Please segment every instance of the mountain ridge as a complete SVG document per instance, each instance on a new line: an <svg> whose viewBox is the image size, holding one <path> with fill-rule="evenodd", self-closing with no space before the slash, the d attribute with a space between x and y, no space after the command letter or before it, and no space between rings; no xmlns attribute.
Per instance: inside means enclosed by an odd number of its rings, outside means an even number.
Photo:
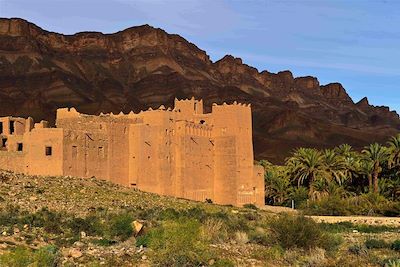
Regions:
<svg viewBox="0 0 400 267"><path fill-rule="evenodd" d="M289 151L299 146L328 147L348 142L358 149L372 141L382 142L400 130L399 115L387 107L370 105L366 98L355 103L340 83L320 84L317 78L312 76L296 77L288 70L272 73L266 70L262 71L243 63L241 59L228 54L214 63L206 52L177 34L170 34L161 29L146 25L131 27L115 33L81 32L71 35L66 35L47 31L25 20L16 18L8 19L1 18L0 26L0 115L33 116L36 120L45 119L54 122L55 108L65 106L75 106L79 111L92 114L103 112L138 111L149 107L156 108L161 105L172 106L174 97L189 98L193 96L204 99L208 112L212 103L231 102L235 101L251 103L253 108L254 138L256 158L266 158L274 162L281 162Z"/></svg>

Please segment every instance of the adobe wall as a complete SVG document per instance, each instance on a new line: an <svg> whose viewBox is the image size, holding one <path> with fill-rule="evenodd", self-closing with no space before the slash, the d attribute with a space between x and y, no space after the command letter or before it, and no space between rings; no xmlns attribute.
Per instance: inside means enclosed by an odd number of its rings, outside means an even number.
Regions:
<svg viewBox="0 0 400 267"><path fill-rule="evenodd" d="M129 128L132 120L126 117L117 115L109 115L91 116L80 114L74 109L58 109L56 125L64 129L64 166L63 171L65 175L70 175L82 177L95 177L113 182L122 185L129 186Z"/></svg>
<svg viewBox="0 0 400 267"><path fill-rule="evenodd" d="M214 165L213 152L214 146L211 139L212 127L207 125L201 125L189 122L186 122L181 124L182 129L178 128L177 135L178 140L176 148L176 152L178 156L179 162L177 162L177 173L179 173L179 180L177 186L177 194L186 198L204 202L207 199L214 199Z"/></svg>
<svg viewBox="0 0 400 267"><path fill-rule="evenodd" d="M27 174L38 175L52 175L54 176L63 175L63 129L51 128L34 128L31 132L25 133L23 138L26 149L25 152L25 171Z"/></svg>
<svg viewBox="0 0 400 267"><path fill-rule="evenodd" d="M7 138L7 145L0 149L0 168L31 174L48 175L69 175L81 177L94 177L145 191L202 201L209 199L218 204L232 204L238 206L249 203L264 205L264 171L261 166L253 166L252 127L250 106L235 103L231 105L213 105L211 113L203 114L203 102L193 98L185 100L175 100L175 109L166 109L162 106L156 110L151 109L137 114L102 114L95 116L81 114L73 108L57 109L56 128L47 128L47 122L34 123L31 118L26 119L5 117L0 119L1 138Z"/></svg>

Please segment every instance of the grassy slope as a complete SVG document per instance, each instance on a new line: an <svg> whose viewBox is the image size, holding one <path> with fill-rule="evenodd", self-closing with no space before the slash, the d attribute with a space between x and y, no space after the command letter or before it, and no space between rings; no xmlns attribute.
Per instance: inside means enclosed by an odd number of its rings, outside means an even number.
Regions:
<svg viewBox="0 0 400 267"><path fill-rule="evenodd" d="M137 220L141 220L144 224L146 229L152 229L161 223L162 210L173 209L178 211L189 210L195 208L207 216L214 214L224 214L228 217L240 218L235 224L245 224L244 229L249 229L248 232L257 231L269 233L267 223L274 215L265 211L228 207L190 201L136 191L106 182L93 179L83 179L72 177L50 177L28 176L4 172L0 172L0 208L3 213L12 207L18 206L19 212L35 213L44 208L63 214L67 217L84 217L95 214L114 214L128 212ZM303 251L299 249L291 249L283 250L275 245L273 240L266 239L261 245L249 236L250 242L246 242L246 238L241 238L234 233L228 232L228 237L222 242L212 242L209 246L215 259L227 259L225 266L230 262L242 266L262 266L266 264L274 266L302 264L309 265L341 265L345 263L351 266L355 266L368 263L372 266L379 266L388 258L396 258L396 252L389 249L361 250L360 254L348 252L349 247L362 245L366 239L371 237L385 240L391 242L400 236L399 228L374 228L370 230L350 225L338 227L332 226L324 226L329 232L338 232L345 240L336 254L330 255L321 250ZM80 264L97 266L102 265L110 266L115 265L125 266L150 265L152 258L151 251L136 247L134 236L123 241L119 240L106 246L98 242L93 241L101 238L94 236L80 237L70 240L66 233L60 234L49 233L43 228L24 225L4 225L0 226L0 255L19 246L29 247L36 249L51 244L55 245L60 249L58 262L62 265L69 266ZM83 254L77 258L71 257L72 252L78 250ZM169 220L178 220L172 216ZM238 232L245 232L238 227ZM361 231L352 232L356 228Z"/></svg>

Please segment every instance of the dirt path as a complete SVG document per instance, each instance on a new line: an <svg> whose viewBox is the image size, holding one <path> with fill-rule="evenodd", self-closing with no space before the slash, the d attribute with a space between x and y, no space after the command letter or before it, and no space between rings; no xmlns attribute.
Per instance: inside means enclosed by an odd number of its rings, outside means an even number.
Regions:
<svg viewBox="0 0 400 267"><path fill-rule="evenodd" d="M378 225L382 225L400 227L400 217L384 217L362 216L306 216L313 219L317 222L333 223L346 222L350 222L356 224ZM270 212L277 213L284 212L293 213L297 213L298 211L287 207L273 206L269 206L267 205L261 208L262 209Z"/></svg>

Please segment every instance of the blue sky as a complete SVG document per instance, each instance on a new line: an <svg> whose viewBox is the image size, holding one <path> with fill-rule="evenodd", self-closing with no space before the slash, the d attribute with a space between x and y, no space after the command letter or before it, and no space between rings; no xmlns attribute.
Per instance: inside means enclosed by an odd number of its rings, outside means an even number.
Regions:
<svg viewBox="0 0 400 267"><path fill-rule="evenodd" d="M168 33L177 33L207 52L214 62L227 54L242 58L244 63L254 66L260 71L265 70L273 72L289 69L297 76L311 75L318 77L320 83L341 82L355 101L367 96L373 105L385 105L400 112L400 1L394 0L282 0L278 1L240 0L224 1L220 0L182 0L176 1L144 0L0 0L0 17L21 17L30 21L47 30L69 34L81 31L99 31L107 33L118 31L131 26L146 24L165 29Z"/></svg>

